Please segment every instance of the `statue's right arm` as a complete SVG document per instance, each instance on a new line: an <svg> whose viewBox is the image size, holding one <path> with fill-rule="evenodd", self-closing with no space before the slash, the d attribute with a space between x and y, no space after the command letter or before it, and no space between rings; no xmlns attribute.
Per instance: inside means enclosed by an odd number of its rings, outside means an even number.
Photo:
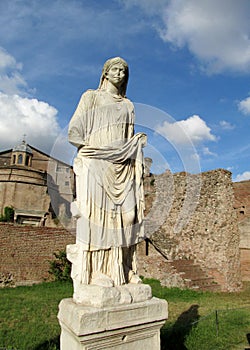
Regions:
<svg viewBox="0 0 250 350"><path fill-rule="evenodd" d="M68 131L68 138L69 142L79 149L85 145L85 140L87 132L87 124L86 122L87 112L89 108L90 104L90 100L92 99L93 91L89 90L82 94L82 95L79 102L77 107L70 121Z"/></svg>

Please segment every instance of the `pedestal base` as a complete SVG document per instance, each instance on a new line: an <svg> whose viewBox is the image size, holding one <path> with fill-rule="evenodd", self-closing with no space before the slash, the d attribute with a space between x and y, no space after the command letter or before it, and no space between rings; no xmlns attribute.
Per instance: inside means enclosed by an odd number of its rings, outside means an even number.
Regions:
<svg viewBox="0 0 250 350"><path fill-rule="evenodd" d="M168 316L167 302L164 300L153 298L152 299L126 305L118 305L99 308L77 304L71 299L63 299L60 304L58 318L62 329L61 336L61 350L88 350L93 349L132 350L136 349L151 350L160 350L160 330Z"/></svg>

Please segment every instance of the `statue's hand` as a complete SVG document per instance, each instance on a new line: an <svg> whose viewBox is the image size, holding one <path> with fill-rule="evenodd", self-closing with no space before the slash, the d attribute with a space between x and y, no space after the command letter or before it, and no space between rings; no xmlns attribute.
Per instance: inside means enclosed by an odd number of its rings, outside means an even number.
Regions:
<svg viewBox="0 0 250 350"><path fill-rule="evenodd" d="M147 144L147 135L144 133L142 133L141 139L142 143L142 147L145 147Z"/></svg>
<svg viewBox="0 0 250 350"><path fill-rule="evenodd" d="M76 201L73 201L70 206L71 212L73 217L77 219L81 217L81 213L79 209L78 205Z"/></svg>

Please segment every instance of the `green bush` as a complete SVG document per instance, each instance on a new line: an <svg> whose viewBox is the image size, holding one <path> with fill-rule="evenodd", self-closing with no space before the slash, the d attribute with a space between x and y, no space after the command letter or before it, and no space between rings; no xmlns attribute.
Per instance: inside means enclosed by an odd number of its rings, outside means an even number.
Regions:
<svg viewBox="0 0 250 350"><path fill-rule="evenodd" d="M71 269L71 264L68 260L66 256L66 252L64 249L63 251L59 251L59 253L52 253L55 257L55 259L51 261L49 261L50 266L49 273L54 276L55 281L70 281L71 279L70 275Z"/></svg>
<svg viewBox="0 0 250 350"><path fill-rule="evenodd" d="M13 207L9 207L7 205L4 209L4 215L0 216L0 221L3 222L13 222L14 220L14 211Z"/></svg>

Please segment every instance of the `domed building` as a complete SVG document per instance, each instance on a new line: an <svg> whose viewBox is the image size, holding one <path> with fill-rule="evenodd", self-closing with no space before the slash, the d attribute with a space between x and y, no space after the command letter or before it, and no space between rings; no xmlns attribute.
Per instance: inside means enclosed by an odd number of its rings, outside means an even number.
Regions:
<svg viewBox="0 0 250 350"><path fill-rule="evenodd" d="M5 207L13 207L14 211L14 220L18 223L53 226L53 218L62 216L66 217L70 217L70 204L73 199L73 195L74 177L72 167L65 163L52 157L28 144L23 140L22 142L11 149L0 152L0 215L3 215Z"/></svg>
<svg viewBox="0 0 250 350"><path fill-rule="evenodd" d="M30 167L32 162L32 158L33 154L31 149L27 144L25 140L23 140L21 144L14 147L12 150L11 164L14 165L16 164L21 165L28 166Z"/></svg>

